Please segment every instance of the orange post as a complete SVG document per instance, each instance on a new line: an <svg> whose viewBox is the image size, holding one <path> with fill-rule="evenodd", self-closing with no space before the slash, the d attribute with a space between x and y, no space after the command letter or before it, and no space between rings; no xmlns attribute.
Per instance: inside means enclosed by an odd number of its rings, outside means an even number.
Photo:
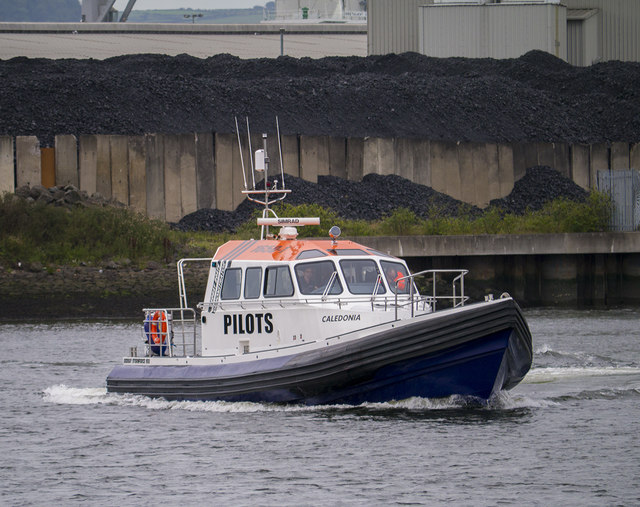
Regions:
<svg viewBox="0 0 640 507"><path fill-rule="evenodd" d="M49 188L55 186L55 148L48 147L46 148L41 148L41 183L44 187Z"/></svg>

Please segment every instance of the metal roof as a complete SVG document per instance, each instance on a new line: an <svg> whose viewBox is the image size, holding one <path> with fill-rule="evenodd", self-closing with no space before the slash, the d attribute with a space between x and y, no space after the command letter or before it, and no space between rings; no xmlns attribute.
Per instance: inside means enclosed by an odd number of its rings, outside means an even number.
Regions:
<svg viewBox="0 0 640 507"><path fill-rule="evenodd" d="M232 240L220 246L215 255L213 260L258 261L293 261L302 259L307 260L321 260L336 256L341 257L342 253L348 254L343 257L347 257L355 254L364 256L369 255L384 255L360 244L347 240L340 240L335 244L330 240L312 239L304 240ZM301 253L307 251L318 252L319 256L312 258L299 257Z"/></svg>

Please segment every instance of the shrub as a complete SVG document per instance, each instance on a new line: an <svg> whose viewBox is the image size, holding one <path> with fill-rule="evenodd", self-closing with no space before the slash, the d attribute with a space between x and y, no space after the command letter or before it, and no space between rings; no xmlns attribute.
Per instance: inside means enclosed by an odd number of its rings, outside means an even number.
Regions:
<svg viewBox="0 0 640 507"><path fill-rule="evenodd" d="M237 229L236 233L180 232L170 230L168 225L125 208L101 207L80 207L71 209L29 202L11 194L6 194L0 198L0 262L7 265L23 262L39 262L44 265L129 259L139 263L150 260L167 262L177 257L190 256L203 257L212 256L218 246L230 239L258 238L260 233L255 220L262 213L258 209L252 219ZM611 213L611 202L607 195L593 191L582 204L561 198L549 203L540 211L527 211L523 216L507 214L496 208L490 208L478 217L468 214L456 217L447 217L440 213L434 213L430 219L422 219L406 208L399 208L379 221L349 220L340 219L335 212L315 204L294 205L280 204L273 209L280 217L320 217L322 225L299 227L299 237L328 237L328 229L336 224L343 230L343 237L355 236L420 234L431 235L488 234L579 232L598 232L607 230Z"/></svg>
<svg viewBox="0 0 640 507"><path fill-rule="evenodd" d="M383 218L380 224L379 231L386 235L393 235L400 236L414 234L418 230L420 220L413 211L407 208L401 207L396 209L390 214Z"/></svg>
<svg viewBox="0 0 640 507"><path fill-rule="evenodd" d="M183 241L178 234L170 230L168 225L125 208L102 207L76 208L70 209L25 201L7 193L0 201L0 260L9 264L19 261L49 264L117 260L127 258L133 261L173 259L177 245Z"/></svg>

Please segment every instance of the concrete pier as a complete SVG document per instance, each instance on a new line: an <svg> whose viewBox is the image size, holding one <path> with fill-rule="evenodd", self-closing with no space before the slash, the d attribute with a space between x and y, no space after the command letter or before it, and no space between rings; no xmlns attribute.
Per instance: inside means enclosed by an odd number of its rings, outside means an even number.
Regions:
<svg viewBox="0 0 640 507"><path fill-rule="evenodd" d="M606 233L505 235L372 237L350 238L383 252L404 258L414 272L429 269L468 269L469 273L465 279L466 292L476 300L490 293L497 296L506 291L524 306L545 306L558 305L584 307L640 305L640 232L613 232Z"/></svg>

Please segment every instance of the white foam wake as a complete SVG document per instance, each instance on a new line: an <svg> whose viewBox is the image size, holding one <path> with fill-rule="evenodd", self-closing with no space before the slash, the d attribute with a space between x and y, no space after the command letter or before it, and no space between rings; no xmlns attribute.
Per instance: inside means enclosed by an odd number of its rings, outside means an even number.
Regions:
<svg viewBox="0 0 640 507"><path fill-rule="evenodd" d="M544 400L535 400L509 392L501 392L486 402L475 398L456 395L444 398L426 398L414 397L403 400L380 403L364 403L355 407L351 405L287 405L267 403L209 401L170 401L137 395L107 393L105 388L76 388L61 384L46 388L43 393L44 401L56 404L69 404L76 405L101 404L128 407L139 407L151 410L183 410L193 412L238 413L273 412L307 412L328 410L337 411L348 411L356 409L365 409L375 411L401 410L414 411L429 411L459 409L471 409L508 410L522 408L534 408L555 405L555 402Z"/></svg>
<svg viewBox="0 0 640 507"><path fill-rule="evenodd" d="M640 368L634 367L617 367L611 366L609 367L563 367L535 368L529 371L522 383L530 384L554 381L564 379L589 377L608 376L631 375L640 375Z"/></svg>
<svg viewBox="0 0 640 507"><path fill-rule="evenodd" d="M79 388L71 387L61 384L46 388L43 392L45 401L56 404L103 404L133 407L140 407L152 410L184 410L196 412L232 412L301 411L318 409L319 407L310 407L299 405L281 405L265 403L237 402L209 401L170 401L137 395L107 393L106 388Z"/></svg>
<svg viewBox="0 0 640 507"><path fill-rule="evenodd" d="M56 404L71 404L75 405L92 404L102 403L106 398L106 388L74 388L63 385L50 386L44 390L44 400Z"/></svg>

